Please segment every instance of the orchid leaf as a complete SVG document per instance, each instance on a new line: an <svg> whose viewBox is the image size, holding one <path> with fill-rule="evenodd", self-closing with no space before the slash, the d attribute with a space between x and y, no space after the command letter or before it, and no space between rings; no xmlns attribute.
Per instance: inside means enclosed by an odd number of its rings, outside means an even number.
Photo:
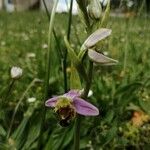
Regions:
<svg viewBox="0 0 150 150"><path fill-rule="evenodd" d="M96 63L106 65L114 65L114 64L118 63L118 61L113 59L106 56L101 53L99 53L91 49L88 50L88 55L91 60Z"/></svg>
<svg viewBox="0 0 150 150"><path fill-rule="evenodd" d="M75 66L78 64L79 64L79 60L74 50L70 45L66 37L64 37L64 39L68 52L70 59Z"/></svg>
<svg viewBox="0 0 150 150"><path fill-rule="evenodd" d="M71 70L70 83L70 89L82 89L80 80L79 75L75 67L74 68L72 64L71 66Z"/></svg>
<svg viewBox="0 0 150 150"><path fill-rule="evenodd" d="M110 0L108 0L106 8L103 16L102 19L100 26L102 27L106 27L109 17L110 11Z"/></svg>
<svg viewBox="0 0 150 150"><path fill-rule="evenodd" d="M80 75L86 80L88 80L88 78L84 67L81 63L79 57L80 56L77 56L73 49L70 45L66 37L64 39L68 52L70 59L73 64L76 68Z"/></svg>

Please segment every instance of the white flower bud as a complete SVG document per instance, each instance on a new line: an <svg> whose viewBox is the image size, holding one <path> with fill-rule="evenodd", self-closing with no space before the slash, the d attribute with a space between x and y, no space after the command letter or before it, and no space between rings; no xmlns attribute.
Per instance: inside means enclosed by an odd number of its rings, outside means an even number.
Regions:
<svg viewBox="0 0 150 150"><path fill-rule="evenodd" d="M100 19L102 12L102 8L99 0L91 0L89 6L88 5L88 10L89 16L93 19Z"/></svg>
<svg viewBox="0 0 150 150"><path fill-rule="evenodd" d="M13 79L18 79L22 76L23 70L19 67L13 66L15 67L12 67L10 72L12 80Z"/></svg>

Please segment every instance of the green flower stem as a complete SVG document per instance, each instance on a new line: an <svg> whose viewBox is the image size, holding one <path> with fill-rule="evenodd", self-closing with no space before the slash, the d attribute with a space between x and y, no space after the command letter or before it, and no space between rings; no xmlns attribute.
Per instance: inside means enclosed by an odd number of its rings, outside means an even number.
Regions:
<svg viewBox="0 0 150 150"><path fill-rule="evenodd" d="M49 25L48 40L48 48L46 61L45 74L45 88L44 99L42 112L41 116L42 114L42 120L40 132L38 143L38 149L40 150L42 147L42 138L43 128L45 120L46 110L45 106L45 102L48 98L48 90L49 84L50 68L50 57L51 47L52 41L51 43L52 38L52 34L53 30L54 22L55 15L58 2L58 0L55 0L54 3L52 11Z"/></svg>
<svg viewBox="0 0 150 150"><path fill-rule="evenodd" d="M80 129L81 121L81 117L82 116L78 115L75 122L74 136L74 150L79 150L80 146Z"/></svg>
<svg viewBox="0 0 150 150"><path fill-rule="evenodd" d="M60 64L62 59L64 57L63 54L59 41L58 37L56 33L55 28L53 28L53 33L56 43L58 54L60 57ZM46 14L49 22L50 18L50 14L48 10L47 6L45 2L45 0L43 0L44 8L45 6Z"/></svg>
<svg viewBox="0 0 150 150"><path fill-rule="evenodd" d="M19 100L17 104L13 113L12 118L11 120L9 129L7 135L6 139L7 139L11 136L10 135L14 121L16 114L21 103L24 99L28 92L35 83L36 82L39 80L35 78L29 85L26 89L25 91Z"/></svg>
<svg viewBox="0 0 150 150"><path fill-rule="evenodd" d="M74 138L74 150L79 150L80 148L80 131L81 121L81 117L79 114L76 119L75 125ZM93 67L93 62L90 61L89 63L88 74L89 79L87 80L85 80L85 86L84 91L81 97L84 99L86 99L88 95L91 85L92 81Z"/></svg>
<svg viewBox="0 0 150 150"><path fill-rule="evenodd" d="M7 90L5 97L3 101L6 102L7 99L11 92L13 86L15 82L15 79L12 79L8 88L8 92Z"/></svg>
<svg viewBox="0 0 150 150"><path fill-rule="evenodd" d="M123 72L126 73L127 64L128 54L128 39L127 41L128 37L128 34L129 30L128 32L129 25L128 27L129 21L128 17L127 19L126 17L126 29L127 29L125 37L126 41L124 51L124 59L123 68Z"/></svg>
<svg viewBox="0 0 150 150"><path fill-rule="evenodd" d="M5 92L6 89L6 92L4 98L0 99L0 103L1 103L0 107L1 111L2 109L5 105L7 101L7 99L11 93L13 87L16 80L14 79L11 80L9 85L5 90L5 88L1 90L1 95L4 91ZM8 89L7 90L7 88L8 88Z"/></svg>
<svg viewBox="0 0 150 150"><path fill-rule="evenodd" d="M65 49L63 61L63 68L64 82L64 90L66 93L68 89L67 78L67 49ZM71 0L70 4L69 15L68 24L67 35L67 39L69 42L70 38L71 29L72 17L72 12L73 4L73 0Z"/></svg>
<svg viewBox="0 0 150 150"><path fill-rule="evenodd" d="M66 37L64 37L64 39L66 46L68 50L68 54L70 55L70 58L72 58L73 65L75 66L78 71L79 75L84 79L82 80L88 81L88 77L86 73L85 69L83 65L74 51L70 45Z"/></svg>

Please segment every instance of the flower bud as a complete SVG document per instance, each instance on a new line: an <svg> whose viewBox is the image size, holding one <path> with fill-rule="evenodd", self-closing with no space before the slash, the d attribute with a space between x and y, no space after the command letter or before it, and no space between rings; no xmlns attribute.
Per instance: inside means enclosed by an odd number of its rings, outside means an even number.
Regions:
<svg viewBox="0 0 150 150"><path fill-rule="evenodd" d="M15 67L15 66L11 68L10 74L12 79L19 79L22 75L23 70L19 67Z"/></svg>
<svg viewBox="0 0 150 150"><path fill-rule="evenodd" d="M88 11L89 15L91 18L92 19L100 19L102 12L102 8L99 0L91 0L89 6L88 7Z"/></svg>

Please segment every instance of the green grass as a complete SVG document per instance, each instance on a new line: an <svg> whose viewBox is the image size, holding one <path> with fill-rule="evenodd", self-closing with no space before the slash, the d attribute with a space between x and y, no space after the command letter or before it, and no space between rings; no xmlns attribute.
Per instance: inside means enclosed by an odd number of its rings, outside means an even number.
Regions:
<svg viewBox="0 0 150 150"><path fill-rule="evenodd" d="M150 87L150 41L149 43L150 35L150 20L143 18L111 18L107 27L112 29L112 34L103 44L103 49L100 51L107 51L109 56L120 61L117 66L99 67L95 65L95 71L92 89L94 93L90 99L92 103L99 107L100 111L100 117L91 118L91 117L84 118L82 122L81 133L81 148L86 149L94 148L94 150L104 149L131 148L139 149L142 147L147 148L150 144L150 125L147 121L140 127L133 126L131 122L132 112L139 109L150 115L150 95L149 91ZM7 149L14 148L24 150L36 149L37 142L41 120L41 116L40 111L42 106L43 96L43 85L45 73L45 57L47 49L42 46L47 43L48 21L46 14L39 12L28 12L8 14L4 12L0 12L0 84L0 103L5 98L10 81L10 76L9 71L12 66L19 66L24 69L22 78L16 81L11 93L6 100L1 103L0 114L0 149ZM66 149L71 150L73 135L73 123L67 128L60 127L57 122L57 118L51 110L48 110L47 113L45 127L44 125L45 131L43 134L43 149ZM63 75L61 65L61 60L54 38L53 41L51 64L51 74L49 92L49 96L63 93ZM80 45L85 39L85 32L82 24L77 16L73 16L73 24L71 32L71 41L72 47L78 51ZM65 49L63 38L67 28L67 14L56 15L55 24L55 28L62 51ZM19 100L23 96L23 100L16 115L11 135L8 141L5 140L6 134L9 128L11 117L14 110ZM23 95L29 84L36 78L40 79L40 82L35 82L25 95ZM30 103L26 100L31 97L36 97L36 102ZM29 53L34 53L36 57L30 58Z"/></svg>

